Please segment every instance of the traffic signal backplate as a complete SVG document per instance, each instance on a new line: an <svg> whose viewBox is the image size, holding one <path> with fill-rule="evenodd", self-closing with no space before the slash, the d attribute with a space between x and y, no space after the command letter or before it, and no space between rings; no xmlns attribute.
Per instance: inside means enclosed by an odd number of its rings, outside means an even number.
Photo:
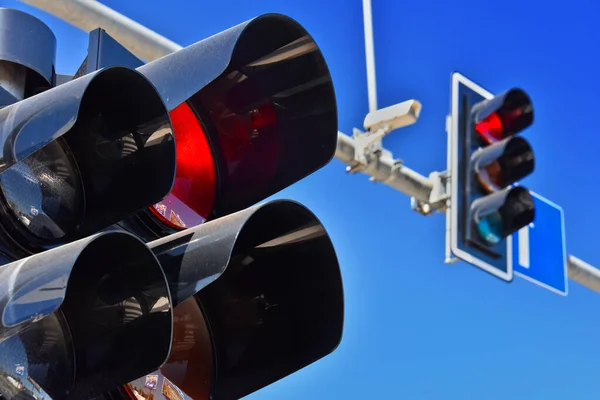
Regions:
<svg viewBox="0 0 600 400"><path fill-rule="evenodd" d="M471 155L479 148L479 144L474 139L474 133L470 118L470 111L475 104L484 100L493 98L494 95L456 71L452 74L451 99L451 116L448 132L449 136L448 169L451 175L451 206L446 217L450 219L450 231L448 247L454 256L478 267L506 281L511 281L513 277L512 258L512 240L510 235L495 245L482 246L473 238L472 229L468 226L470 206L481 195L477 190L473 190L473 185L477 184L474 177L468 175L468 164Z"/></svg>

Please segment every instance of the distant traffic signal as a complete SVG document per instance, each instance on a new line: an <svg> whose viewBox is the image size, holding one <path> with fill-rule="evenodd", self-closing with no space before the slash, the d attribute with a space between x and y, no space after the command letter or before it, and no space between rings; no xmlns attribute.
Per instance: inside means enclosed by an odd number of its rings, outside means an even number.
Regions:
<svg viewBox="0 0 600 400"><path fill-rule="evenodd" d="M34 89L0 92L8 107L0 109L0 130L5 133L0 162L0 257L5 259L0 272L0 398L15 395L74 399L94 397L108 399L135 397L143 387L198 399L237 399L279 380L332 352L341 340L343 325L343 287L336 253L325 229L314 214L298 203L284 200L255 205L327 164L334 155L337 139L337 111L333 85L324 57L304 28L288 17L269 13L145 65L101 30L91 32L87 58L73 77L57 76L54 70L54 50L38 55L52 58L49 79L25 80ZM38 33L23 37L19 51L34 54L38 35L50 35L42 43L56 43L50 30L37 19L18 11L5 17L20 19L8 24L14 37L23 29ZM18 64L23 58L14 57L7 68L30 71L35 63ZM128 383L144 381L140 388Z"/></svg>
<svg viewBox="0 0 600 400"><path fill-rule="evenodd" d="M451 215L452 223L452 251L458 257L464 259L505 280L512 280L512 260L509 255L511 246L510 235L533 221L535 212L532 196L526 188L514 185L534 171L534 151L525 139L516 135L532 124L534 112L531 100L523 90L516 88L495 96L456 72L452 79L451 145L452 197Z"/></svg>

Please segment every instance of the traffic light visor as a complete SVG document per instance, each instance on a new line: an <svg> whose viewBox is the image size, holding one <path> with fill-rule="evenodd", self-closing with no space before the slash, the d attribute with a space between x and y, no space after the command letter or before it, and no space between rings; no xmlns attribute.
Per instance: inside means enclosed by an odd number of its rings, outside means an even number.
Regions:
<svg viewBox="0 0 600 400"><path fill-rule="evenodd" d="M527 189L519 186L512 188L507 188L503 190L478 199L473 202L471 209L474 218L473 219L479 234L488 244L493 245L498 243L508 236L534 221L535 215L535 209L532 196Z"/></svg>
<svg viewBox="0 0 600 400"><path fill-rule="evenodd" d="M165 101L174 125L178 151L177 174L172 192L151 211L173 228L188 228L204 221L246 208L303 178L328 163L334 155L337 137L337 112L335 96L330 74L323 56L315 42L301 25L284 15L264 15L208 38L172 54L138 68L157 88Z"/></svg>
<svg viewBox="0 0 600 400"><path fill-rule="evenodd" d="M210 386L212 399L237 399L256 391L314 362L335 350L342 337L344 308L342 282L335 250L323 226L309 210L295 202L279 200L250 208L149 243L162 265L169 282L175 310L186 302L187 309L198 307L200 311L187 312L191 324L194 320L198 328L193 329L196 347L177 345L161 372L187 394L207 392L207 365L215 365ZM205 331L210 332L213 353L209 355L204 344Z"/></svg>
<svg viewBox="0 0 600 400"><path fill-rule="evenodd" d="M172 311L170 294L163 270L153 254L144 243L132 235L121 232L105 232L13 262L0 267L0 354L4 355L12 351L15 341L20 342L27 352L21 356L23 365L36 364L39 368L31 369L30 375L41 387L55 398L88 398L114 388L157 368L166 360L170 351L172 332ZM61 368L43 368L45 363L52 363L52 354L60 358ZM49 342L39 348L40 338L51 333ZM56 327L47 331L49 318L58 322L49 324ZM65 353L64 347L70 351L70 356Z"/></svg>
<svg viewBox="0 0 600 400"><path fill-rule="evenodd" d="M1 218L3 227L9 235L25 246L42 248L49 244L62 243L94 233L160 200L171 190L175 173L175 148L169 116L162 100L152 85L137 71L119 67L114 67L94 72L4 108L0 110L0 129L4 134L0 147Z"/></svg>
<svg viewBox="0 0 600 400"><path fill-rule="evenodd" d="M491 192L499 190L518 181L532 173L534 169L534 156L533 151L529 143L524 139L520 137L511 137L501 141L480 149L473 153L471 161L479 182L486 191Z"/></svg>
<svg viewBox="0 0 600 400"><path fill-rule="evenodd" d="M485 100L475 105L473 109L475 129L484 141L489 144L497 142L514 135L531 125L533 122L533 105L528 95L522 89L512 89L491 99Z"/></svg>
<svg viewBox="0 0 600 400"><path fill-rule="evenodd" d="M53 85L55 80L55 67L57 43L55 35L49 27L39 19L23 11L6 8L0 8L0 25L2 29L2 35L0 35L0 68L4 73L2 78L6 78L9 71L10 79L0 86L0 92L5 90L12 95L12 101L33 95L39 90Z"/></svg>

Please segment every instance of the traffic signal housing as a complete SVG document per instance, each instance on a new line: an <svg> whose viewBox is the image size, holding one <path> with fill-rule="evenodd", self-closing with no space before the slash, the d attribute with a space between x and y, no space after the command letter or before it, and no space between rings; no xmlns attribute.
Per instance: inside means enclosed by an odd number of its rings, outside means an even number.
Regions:
<svg viewBox="0 0 600 400"><path fill-rule="evenodd" d="M96 70L58 86L55 69L56 39L51 30L40 20L26 13L0 7L1 32L0 40L0 125L0 252L13 258L25 256L91 235L160 200L172 189L176 167L176 151L169 114L159 93L143 75L131 68L116 66Z"/></svg>
<svg viewBox="0 0 600 400"><path fill-rule="evenodd" d="M266 14L224 31L181 50L137 68L157 89L169 110L177 146L177 172L173 189L161 202L128 220L127 228L141 235L141 226L150 231L145 238L160 237L245 208L265 199L326 165L333 157L337 143L337 107L331 76L319 47L302 26L287 16L276 14Z"/></svg>
<svg viewBox="0 0 600 400"><path fill-rule="evenodd" d="M239 399L297 371L329 354L337 348L343 334L344 306L342 280L335 250L325 228L312 212L297 202L286 200L277 200L249 208L147 244L160 261L169 282L174 308L174 340L169 360L160 368L160 375L195 400L228 400Z"/></svg>
<svg viewBox="0 0 600 400"><path fill-rule="evenodd" d="M449 170L451 174L451 204L450 211L451 227L450 248L455 255L506 281L512 280L512 249L511 234L534 221L535 211L532 197L527 189L517 183L533 172L535 164L533 149L527 140L517 135L533 124L534 111L530 97L522 89L514 88L495 96L459 73L453 73L452 78L451 101Z"/></svg>
<svg viewBox="0 0 600 400"><path fill-rule="evenodd" d="M72 80L55 86L56 78L39 94L15 100L0 111L0 128L9 133L0 169L0 250L14 261L0 267L0 314L0 396L13 396L1 389L11 384L24 396L31 388L57 398L135 398L128 382L159 369L167 392L199 398L232 399L248 395L324 357L338 347L343 331L343 287L335 250L324 227L310 211L298 203L282 200L254 205L326 165L334 155L337 139L337 113L335 96L327 64L316 43L298 22L277 13L253 19L144 66L100 29L92 32L88 57ZM74 189L52 191L54 203L42 197L43 205L63 204L61 195L83 193L83 212L64 234L49 238L30 236L31 220L2 220L7 187L31 200L32 186L11 176L31 177L28 160L42 153L38 164L59 163L57 176L64 178L79 173ZM7 210L21 203L5 201ZM59 218L72 215L61 209ZM35 164L33 171L47 172Z"/></svg>
<svg viewBox="0 0 600 400"><path fill-rule="evenodd" d="M149 241L248 207L295 183L328 163L333 157L337 143L337 107L332 80L324 57L315 41L299 23L282 14L265 14L210 37L145 65L101 28L91 32L87 57L79 70L85 73L113 66L135 68L151 82L161 95L170 114L177 148L177 171L172 191L158 203L122 221L121 226Z"/></svg>
<svg viewBox="0 0 600 400"><path fill-rule="evenodd" d="M52 398L69 399L91 398L148 372L165 362L170 353L172 333L172 308L168 282L160 264L151 250L142 242L131 234L113 231L100 233L0 266L0 376L19 381L25 378L37 385ZM0 395L8 396L6 384L0 378ZM13 359L24 369L20 371L9 361Z"/></svg>

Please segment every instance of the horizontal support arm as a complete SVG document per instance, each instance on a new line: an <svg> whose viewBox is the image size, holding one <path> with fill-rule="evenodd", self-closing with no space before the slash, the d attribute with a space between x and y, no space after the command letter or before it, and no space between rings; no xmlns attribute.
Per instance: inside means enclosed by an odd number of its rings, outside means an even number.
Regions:
<svg viewBox="0 0 600 400"><path fill-rule="evenodd" d="M433 186L431 181L426 177L410 169L391 157L374 157L361 172L370 176L376 181L381 182L407 195L415 198L421 201L428 201ZM338 142L335 157L352 169L356 167L354 142L353 138L340 132L338 134Z"/></svg>
<svg viewBox="0 0 600 400"><path fill-rule="evenodd" d="M147 62L151 61L181 49L182 47L148 28L134 21L97 1L89 0L21 0L21 1L51 14L86 32L101 28L137 57Z"/></svg>

